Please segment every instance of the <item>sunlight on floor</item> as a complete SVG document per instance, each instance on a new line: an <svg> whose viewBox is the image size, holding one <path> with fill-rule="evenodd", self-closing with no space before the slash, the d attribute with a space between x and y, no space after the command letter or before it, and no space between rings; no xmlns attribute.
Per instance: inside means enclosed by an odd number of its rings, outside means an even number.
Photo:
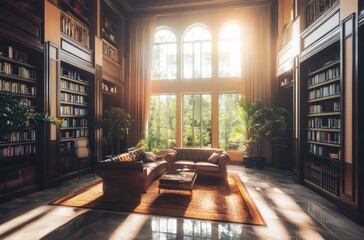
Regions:
<svg viewBox="0 0 364 240"><path fill-rule="evenodd" d="M34 231L38 232L37 238L40 236L44 236L66 223L89 210L83 209L77 209L66 207L61 207L43 206L32 210L22 215L16 217L0 226L0 239L34 239Z"/></svg>
<svg viewBox="0 0 364 240"><path fill-rule="evenodd" d="M146 222L150 220L150 216L138 214L132 214L127 217L114 231L111 235L109 239L121 239L121 236L123 240L131 240L136 238L140 232Z"/></svg>
<svg viewBox="0 0 364 240"><path fill-rule="evenodd" d="M272 191L265 193L275 205L274 208L279 214L283 216L285 220L297 226L299 234L302 239L324 239L314 228L314 223L311 217L304 212L301 207L297 204L293 198L286 194L278 188L273 188Z"/></svg>

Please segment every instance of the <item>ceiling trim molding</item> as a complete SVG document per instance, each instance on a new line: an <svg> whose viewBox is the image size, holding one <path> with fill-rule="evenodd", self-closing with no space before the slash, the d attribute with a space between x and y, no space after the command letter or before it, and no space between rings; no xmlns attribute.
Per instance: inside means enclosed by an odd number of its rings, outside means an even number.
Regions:
<svg viewBox="0 0 364 240"><path fill-rule="evenodd" d="M125 11L129 15L156 15L160 16L167 15L182 13L200 12L204 12L214 10L219 10L231 8L245 7L264 6L272 6L274 1L275 0L152 0L116 0L119 4Z"/></svg>

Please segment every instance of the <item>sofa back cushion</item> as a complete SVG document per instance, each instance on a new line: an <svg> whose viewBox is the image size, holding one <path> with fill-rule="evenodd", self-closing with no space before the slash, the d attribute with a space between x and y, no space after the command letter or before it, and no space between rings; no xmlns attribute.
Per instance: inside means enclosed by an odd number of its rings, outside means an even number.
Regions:
<svg viewBox="0 0 364 240"><path fill-rule="evenodd" d="M176 160L193 160L197 162L206 161L207 161L213 152L220 154L224 153L223 152L223 150L214 148L173 148L177 151Z"/></svg>

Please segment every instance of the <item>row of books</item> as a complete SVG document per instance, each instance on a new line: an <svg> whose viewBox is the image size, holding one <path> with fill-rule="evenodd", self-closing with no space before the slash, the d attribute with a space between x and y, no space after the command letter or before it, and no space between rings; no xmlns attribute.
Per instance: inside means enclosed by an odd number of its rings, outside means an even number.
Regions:
<svg viewBox="0 0 364 240"><path fill-rule="evenodd" d="M87 98L88 97L75 94L65 93L66 92L61 92L60 96L60 100L66 102L72 103L87 104Z"/></svg>
<svg viewBox="0 0 364 240"><path fill-rule="evenodd" d="M27 67L20 66L6 62L0 62L0 73L8 75L13 76L19 77L27 79L36 80L37 75L36 72L36 71L25 68Z"/></svg>
<svg viewBox="0 0 364 240"><path fill-rule="evenodd" d="M314 141L319 142L336 144L340 144L340 133L338 132L317 131L315 131L309 130L307 134L307 139L310 141Z"/></svg>
<svg viewBox="0 0 364 240"><path fill-rule="evenodd" d="M0 92L9 92L17 94L21 94L25 95L36 96L36 86L30 85L32 84L27 84L18 82L14 82L0 79Z"/></svg>
<svg viewBox="0 0 364 240"><path fill-rule="evenodd" d="M308 121L308 127L311 128L321 128L336 129L340 129L341 121L341 119L339 118L329 117L331 118L317 117L313 117L315 118L310 118Z"/></svg>
<svg viewBox="0 0 364 240"><path fill-rule="evenodd" d="M9 143L23 142L36 141L36 130L34 129L30 129L28 130L12 132L9 133L4 135L0 140L0 144Z"/></svg>
<svg viewBox="0 0 364 240"><path fill-rule="evenodd" d="M28 56L26 52L22 51L11 46L6 46L0 45L0 55L22 62L27 63L28 61Z"/></svg>
<svg viewBox="0 0 364 240"><path fill-rule="evenodd" d="M73 91L81 93L87 93L88 89L88 87L83 85L67 81L63 80L61 80L61 89Z"/></svg>
<svg viewBox="0 0 364 240"><path fill-rule="evenodd" d="M306 7L306 26L308 26L321 16L324 13L339 0L310 0L312 1L308 1L308 3Z"/></svg>
<svg viewBox="0 0 364 240"><path fill-rule="evenodd" d="M88 84L88 81L81 78L81 74L80 73L69 69L62 66L61 67L61 75L68 78L80 81Z"/></svg>
<svg viewBox="0 0 364 240"><path fill-rule="evenodd" d="M90 38L89 29L87 25L82 23L83 22L78 21L76 17L72 16L72 14L68 12L67 13L61 12L61 24L60 29L61 27L61 32L65 34L78 42L84 46L88 48L90 47Z"/></svg>
<svg viewBox="0 0 364 240"><path fill-rule="evenodd" d="M339 191L340 173L338 170L326 165L316 165L313 161L305 160L304 163L304 175L305 179L306 179L320 187L321 187L334 194L338 195Z"/></svg>
<svg viewBox="0 0 364 240"><path fill-rule="evenodd" d="M107 43L104 40L103 45L103 55L108 57L114 61L117 62L119 62L119 56L118 49L113 46L112 45Z"/></svg>
<svg viewBox="0 0 364 240"><path fill-rule="evenodd" d="M68 139L72 138L71 139L75 138L86 137L88 136L88 129L76 129L78 130L73 130L61 131L61 139Z"/></svg>
<svg viewBox="0 0 364 240"><path fill-rule="evenodd" d="M311 100L325 97L337 94L341 93L340 92L340 84L333 84L323 87L318 88L320 89L314 89L316 90L309 91L309 100Z"/></svg>
<svg viewBox="0 0 364 240"><path fill-rule="evenodd" d="M69 141L65 142L61 142L60 146L60 150L62 151L66 151L73 150L75 148L75 144L74 141Z"/></svg>
<svg viewBox="0 0 364 240"><path fill-rule="evenodd" d="M328 158L337 159L339 158L339 154L333 150L331 148L324 146L316 144L310 143L309 146L309 153L315 155Z"/></svg>
<svg viewBox="0 0 364 240"><path fill-rule="evenodd" d="M107 84L103 83L102 84L102 90L113 93L117 93L117 87L115 86L108 86Z"/></svg>
<svg viewBox="0 0 364 240"><path fill-rule="evenodd" d="M12 157L23 156L32 154L36 154L36 144L23 144L21 145L11 146L1 147L0 150L0 158L7 158Z"/></svg>
<svg viewBox="0 0 364 240"><path fill-rule="evenodd" d="M314 114L326 112L339 112L340 110L340 102L327 102L323 104L314 105L310 105L309 108L309 112L310 114Z"/></svg>
<svg viewBox="0 0 364 240"><path fill-rule="evenodd" d="M336 78L340 77L340 66L337 66L337 67L329 69L326 71L318 74L308 79L308 86L310 87L330 80Z"/></svg>
<svg viewBox="0 0 364 240"><path fill-rule="evenodd" d="M86 118L82 118L72 119L66 118L64 119L63 120L62 127L87 127L88 125L88 119Z"/></svg>
<svg viewBox="0 0 364 240"><path fill-rule="evenodd" d="M87 116L88 111L87 110L87 109L75 107L73 106L61 106L60 109L60 114L63 115L68 115L83 116Z"/></svg>

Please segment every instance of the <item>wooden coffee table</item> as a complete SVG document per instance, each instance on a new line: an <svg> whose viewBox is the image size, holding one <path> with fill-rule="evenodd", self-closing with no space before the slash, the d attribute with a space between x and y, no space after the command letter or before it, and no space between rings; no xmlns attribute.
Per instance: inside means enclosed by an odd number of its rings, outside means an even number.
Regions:
<svg viewBox="0 0 364 240"><path fill-rule="evenodd" d="M161 189L178 190L190 191L191 195L192 195L193 186L197 176L196 170L194 169L175 169L167 171L163 176L160 177L159 182L159 188L158 192L159 194Z"/></svg>

